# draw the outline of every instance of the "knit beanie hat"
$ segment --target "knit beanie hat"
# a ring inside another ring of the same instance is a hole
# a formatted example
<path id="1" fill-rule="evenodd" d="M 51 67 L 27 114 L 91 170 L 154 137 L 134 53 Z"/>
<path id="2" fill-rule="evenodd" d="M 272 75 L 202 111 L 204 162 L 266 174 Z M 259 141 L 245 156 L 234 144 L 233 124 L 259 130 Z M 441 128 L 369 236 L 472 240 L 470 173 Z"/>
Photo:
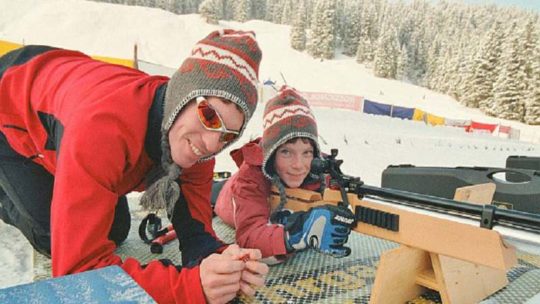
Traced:
<path id="1" fill-rule="evenodd" d="M 170 147 L 168 140 L 168 132 L 181 111 L 187 103 L 199 96 L 208 96 L 219 97 L 231 101 L 241 108 L 244 115 L 244 122 L 237 138 L 241 136 L 248 122 L 251 118 L 256 108 L 258 100 L 258 72 L 262 55 L 253 32 L 237 31 L 228 29 L 213 32 L 196 44 L 192 50 L 191 54 L 174 74 L 168 83 L 164 100 L 164 114 L 161 129 L 162 136 L 161 140 L 162 160 L 161 158 L 162 177 L 149 187 L 141 199 L 142 208 L 155 210 L 165 208 L 171 212 L 180 194 L 180 189 L 176 181 L 181 173 L 181 168 L 172 161 Z M 212 154 L 203 160 L 211 158 L 216 154 Z M 222 149 L 233 143 L 229 142 Z"/>
<path id="2" fill-rule="evenodd" d="M 261 142 L 263 153 L 263 164 L 262 170 L 265 176 L 271 180 L 275 178 L 275 172 L 271 159 L 274 153 L 279 146 L 294 138 L 302 137 L 311 139 L 315 145 L 314 157 L 320 157 L 320 148 L 318 142 L 318 134 L 316 121 L 307 101 L 294 89 L 286 86 L 280 89 L 277 95 L 268 101 L 265 106 L 263 122 L 263 134 Z"/>

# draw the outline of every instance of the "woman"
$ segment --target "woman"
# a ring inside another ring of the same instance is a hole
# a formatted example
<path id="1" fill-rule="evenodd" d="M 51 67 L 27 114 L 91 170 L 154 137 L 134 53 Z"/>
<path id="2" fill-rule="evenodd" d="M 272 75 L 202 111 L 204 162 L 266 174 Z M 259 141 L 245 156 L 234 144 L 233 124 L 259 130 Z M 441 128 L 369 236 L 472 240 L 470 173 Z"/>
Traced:
<path id="1" fill-rule="evenodd" d="M 320 156 L 316 121 L 307 102 L 293 88 L 283 87 L 275 97 L 269 100 L 265 108 L 263 123 L 263 136 L 232 152 L 231 155 L 240 168 L 224 185 L 218 197 L 214 211 L 226 223 L 236 228 L 236 241 L 241 246 L 260 249 L 265 262 L 272 264 L 283 261 L 288 253 L 310 248 L 338 257 L 348 256 L 350 249 L 344 246 L 350 231 L 353 215 L 349 210 L 329 205 L 314 208 L 307 212 L 298 212 L 291 214 L 282 210 L 286 200 L 284 187 L 321 191 L 324 186 L 323 178 L 310 173 L 312 159 Z M 268 201 L 272 185 L 276 186 L 280 193 L 280 205 L 272 211 Z"/>

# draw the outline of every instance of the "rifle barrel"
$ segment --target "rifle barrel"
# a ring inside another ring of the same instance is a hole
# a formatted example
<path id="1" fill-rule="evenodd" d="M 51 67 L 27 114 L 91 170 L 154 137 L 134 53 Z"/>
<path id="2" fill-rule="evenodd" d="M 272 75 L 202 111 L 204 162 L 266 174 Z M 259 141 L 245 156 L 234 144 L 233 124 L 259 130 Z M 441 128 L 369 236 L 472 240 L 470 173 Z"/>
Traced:
<path id="1" fill-rule="evenodd" d="M 441 209 L 454 211 L 477 217 L 481 217 L 484 211 L 484 206 L 423 194 L 394 189 L 377 187 L 364 184 L 356 188 L 357 194 L 364 195 L 371 195 L 398 200 L 394 202 L 400 203 L 401 200 Z M 512 227 L 522 227 L 526 229 L 531 229 L 540 232 L 540 215 L 521 211 L 498 208 L 496 208 L 493 217 L 493 223 L 500 225 Z M 401 203 L 406 204 L 406 202 Z"/>

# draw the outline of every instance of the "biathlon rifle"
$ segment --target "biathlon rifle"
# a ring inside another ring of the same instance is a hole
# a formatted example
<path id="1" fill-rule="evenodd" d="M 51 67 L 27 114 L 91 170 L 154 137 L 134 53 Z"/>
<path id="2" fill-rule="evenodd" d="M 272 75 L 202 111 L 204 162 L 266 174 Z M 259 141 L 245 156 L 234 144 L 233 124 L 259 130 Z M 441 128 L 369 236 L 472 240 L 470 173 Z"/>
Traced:
<path id="1" fill-rule="evenodd" d="M 394 242 L 402 246 L 385 251 L 381 254 L 370 298 L 371 304 L 396 303 L 404 303 L 415 298 L 428 288 L 439 292 L 443 303 L 477 303 L 508 284 L 506 273 L 517 264 L 516 250 L 512 243 L 528 249 L 528 245 L 539 245 L 540 215 L 498 208 L 491 205 L 479 205 L 422 194 L 367 185 L 358 177 L 346 175 L 341 170 L 342 160 L 337 160 L 338 150 L 332 149 L 331 154 L 322 159 L 313 159 L 311 171 L 318 174 L 328 174 L 330 178 L 329 186 L 321 193 L 300 189 L 286 189 L 288 200 L 284 207 L 292 211 L 304 211 L 319 205 L 332 204 L 351 209 L 355 219 L 353 230 L 359 233 Z M 518 236 L 511 231 L 504 237 L 493 226 L 506 226 L 520 231 Z M 479 219 L 480 225 L 455 219 L 454 216 Z M 271 197 L 270 204 L 276 206 L 280 200 L 279 195 L 274 193 Z M 419 208 L 435 211 L 439 214 L 421 212 Z"/>
<path id="2" fill-rule="evenodd" d="M 480 205 L 438 197 L 394 189 L 378 187 L 367 185 L 358 177 L 355 177 L 344 174 L 340 168 L 344 160 L 337 159 L 338 149 L 331 149 L 331 154 L 322 158 L 315 158 L 312 163 L 312 172 L 319 174 L 325 173 L 330 175 L 330 186 L 338 187 L 341 193 L 342 201 L 340 205 L 348 207 L 350 205 L 347 193 L 351 193 L 357 195 L 360 199 L 365 197 L 369 198 L 373 198 L 394 204 L 404 205 L 446 213 L 463 217 L 480 219 L 480 227 L 491 229 L 496 225 L 499 225 L 539 233 L 540 231 L 540 215 L 536 214 L 500 208 L 493 205 Z M 361 210 L 353 210 L 357 221 L 368 220 Z M 378 223 L 385 226 L 392 226 L 392 223 Z M 385 217 L 381 217 L 378 221 L 385 221 Z"/>

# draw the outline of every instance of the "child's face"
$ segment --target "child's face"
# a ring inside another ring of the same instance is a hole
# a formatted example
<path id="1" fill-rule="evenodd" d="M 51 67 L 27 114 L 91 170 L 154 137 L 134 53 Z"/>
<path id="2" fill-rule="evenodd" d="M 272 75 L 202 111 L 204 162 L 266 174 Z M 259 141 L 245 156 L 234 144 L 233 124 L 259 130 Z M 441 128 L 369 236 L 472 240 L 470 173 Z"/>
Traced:
<path id="1" fill-rule="evenodd" d="M 310 171 L 312 161 L 314 157 L 314 150 L 309 140 L 300 138 L 291 143 L 286 143 L 282 145 L 276 150 L 274 166 L 278 175 L 288 188 L 298 188 L 303 182 Z"/>

